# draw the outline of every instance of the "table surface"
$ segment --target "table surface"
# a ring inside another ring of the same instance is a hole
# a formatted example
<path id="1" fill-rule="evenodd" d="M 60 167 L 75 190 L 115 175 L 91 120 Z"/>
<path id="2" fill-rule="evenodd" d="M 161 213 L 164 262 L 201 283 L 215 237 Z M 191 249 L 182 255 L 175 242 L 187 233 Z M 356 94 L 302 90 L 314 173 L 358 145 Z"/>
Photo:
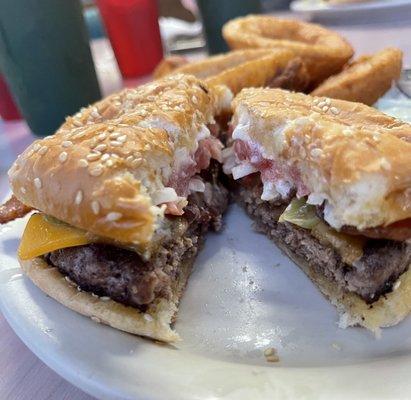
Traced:
<path id="1" fill-rule="evenodd" d="M 34 400 L 53 399 L 88 400 L 92 398 L 66 381 L 50 369 L 35 356 L 20 340 L 11 329 L 1 314 L 0 315 L 0 378 L 0 399 L 17 400 Z M 365 24 L 348 26 L 341 24 L 329 27 L 344 35 L 352 44 L 358 55 L 373 52 L 387 46 L 395 46 L 401 48 L 404 52 L 404 66 L 411 66 L 411 19 L 402 21 L 373 23 L 367 20 Z M 0 194 L 4 197 L 8 191 L 6 171 L 15 158 L 34 138 L 23 121 L 7 123 L 0 120 Z M 123 84 L 120 77 L 111 48 L 105 39 L 92 42 L 92 50 L 102 91 L 105 95 L 119 89 Z M 148 77 L 142 80 L 125 82 L 125 86 L 131 86 L 148 79 Z"/>

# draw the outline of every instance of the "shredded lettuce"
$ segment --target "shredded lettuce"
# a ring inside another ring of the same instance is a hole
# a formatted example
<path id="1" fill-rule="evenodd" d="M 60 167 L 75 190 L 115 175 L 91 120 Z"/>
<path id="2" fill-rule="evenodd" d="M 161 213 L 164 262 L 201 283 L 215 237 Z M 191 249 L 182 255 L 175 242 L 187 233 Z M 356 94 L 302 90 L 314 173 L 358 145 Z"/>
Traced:
<path id="1" fill-rule="evenodd" d="M 306 198 L 302 198 L 300 199 L 294 198 L 288 206 L 280 217 L 279 219 L 279 223 L 288 222 L 306 229 L 313 229 L 321 220 L 317 215 L 315 206 L 306 203 Z"/>

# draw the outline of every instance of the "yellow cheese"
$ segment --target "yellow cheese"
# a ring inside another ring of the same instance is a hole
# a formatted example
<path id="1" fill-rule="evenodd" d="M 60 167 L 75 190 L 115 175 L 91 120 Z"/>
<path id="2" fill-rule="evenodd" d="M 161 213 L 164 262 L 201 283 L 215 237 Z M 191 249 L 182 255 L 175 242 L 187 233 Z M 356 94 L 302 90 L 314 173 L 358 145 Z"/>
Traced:
<path id="1" fill-rule="evenodd" d="M 58 249 L 83 245 L 91 242 L 91 238 L 87 234 L 87 232 L 52 219 L 43 214 L 37 213 L 32 215 L 25 229 L 18 251 L 18 256 L 23 260 L 28 260 Z"/>

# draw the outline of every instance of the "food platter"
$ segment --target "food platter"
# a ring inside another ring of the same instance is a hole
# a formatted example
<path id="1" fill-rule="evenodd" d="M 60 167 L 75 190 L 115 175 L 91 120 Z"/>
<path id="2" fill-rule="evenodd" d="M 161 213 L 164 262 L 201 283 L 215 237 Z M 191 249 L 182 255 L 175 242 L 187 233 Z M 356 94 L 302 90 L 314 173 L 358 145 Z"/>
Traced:
<path id="1" fill-rule="evenodd" d="M 174 346 L 163 345 L 120 332 L 94 322 L 65 308 L 44 294 L 21 274 L 15 254 L 25 222 L 21 219 L 3 227 L 0 233 L 0 307 L 11 326 L 28 347 L 48 365 L 70 382 L 98 398 L 107 399 L 187 399 L 358 398 L 402 398 L 411 392 L 411 383 L 408 378 L 411 361 L 411 318 L 388 330 L 384 330 L 380 339 L 376 339 L 371 333 L 359 328 L 339 329 L 337 312 L 321 295 L 308 278 L 265 237 L 253 231 L 251 221 L 238 206 L 232 205 L 225 219 L 225 229 L 220 234 L 210 234 L 205 246 L 198 259 L 181 305 L 176 328 L 184 340 Z M 275 363 L 267 362 L 263 352 L 269 348 L 277 349 L 280 361 Z M 392 102 L 381 102 L 382 107 L 393 107 Z M 394 103 L 396 111 L 402 106 L 398 101 Z"/>

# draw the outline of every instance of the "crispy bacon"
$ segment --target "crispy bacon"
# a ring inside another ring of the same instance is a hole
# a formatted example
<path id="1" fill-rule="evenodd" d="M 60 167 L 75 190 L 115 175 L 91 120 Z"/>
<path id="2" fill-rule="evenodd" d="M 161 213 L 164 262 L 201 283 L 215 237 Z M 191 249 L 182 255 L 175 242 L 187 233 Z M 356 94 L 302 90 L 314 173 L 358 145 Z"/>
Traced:
<path id="1" fill-rule="evenodd" d="M 24 216 L 34 209 L 22 203 L 13 195 L 12 195 L 10 199 L 0 206 L 0 224 L 4 224 L 14 220 L 15 219 L 24 217 Z"/>
<path id="2" fill-rule="evenodd" d="M 358 231 L 355 227 L 349 226 L 344 226 L 341 230 L 342 232 L 353 235 L 360 235 L 375 239 L 386 239 L 398 241 L 404 241 L 411 238 L 411 218 L 409 218 L 404 220 L 396 222 L 385 227 L 381 227 L 369 228 L 364 230 Z"/>

